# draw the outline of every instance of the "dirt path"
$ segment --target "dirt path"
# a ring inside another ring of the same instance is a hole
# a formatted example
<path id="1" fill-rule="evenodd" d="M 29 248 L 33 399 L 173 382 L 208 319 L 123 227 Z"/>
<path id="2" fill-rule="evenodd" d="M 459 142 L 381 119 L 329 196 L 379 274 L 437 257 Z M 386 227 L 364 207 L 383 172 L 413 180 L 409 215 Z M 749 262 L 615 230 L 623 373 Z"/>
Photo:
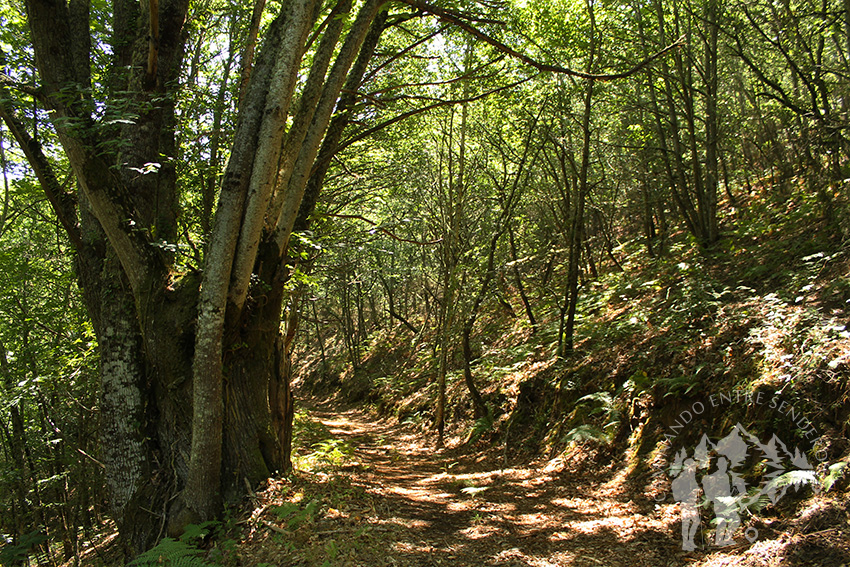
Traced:
<path id="1" fill-rule="evenodd" d="M 355 551 L 344 564 L 378 566 L 566 566 L 604 565 L 610 567 L 685 565 L 695 560 L 681 552 L 672 507 L 652 509 L 648 515 L 613 487 L 597 483 L 586 475 L 579 478 L 552 465 L 539 468 L 500 468 L 501 463 L 494 463 L 423 445 L 419 435 L 403 432 L 397 426 L 373 420 L 354 410 L 343 413 L 319 411 L 311 413 L 337 437 L 355 448 L 351 463 L 342 469 L 353 486 L 362 490 L 362 508 L 355 510 L 354 516 L 332 509 L 317 532 L 335 536 L 345 533 L 342 527 L 333 530 L 335 516 L 340 526 L 353 522 L 359 526 L 355 534 L 372 536 L 375 541 L 363 548 L 371 557 Z"/>
<path id="2" fill-rule="evenodd" d="M 682 552 L 678 506 L 669 499 L 660 505 L 641 494 L 630 494 L 622 475 L 613 469 L 601 470 L 579 460 L 570 463 L 550 462 L 505 469 L 501 462 L 448 449 L 439 451 L 425 444 L 421 435 L 392 423 L 377 421 L 358 411 L 333 412 L 315 409 L 311 415 L 331 437 L 329 447 L 344 447 L 346 458 L 321 473 L 301 473 L 295 481 L 281 480 L 257 496 L 255 515 L 248 522 L 252 529 L 241 550 L 239 565 L 311 567 L 414 567 L 439 566 L 482 567 L 561 566 L 650 567 L 803 566 L 840 567 L 850 560 L 849 525 L 802 535 L 777 532 L 763 542 L 689 552 Z"/>

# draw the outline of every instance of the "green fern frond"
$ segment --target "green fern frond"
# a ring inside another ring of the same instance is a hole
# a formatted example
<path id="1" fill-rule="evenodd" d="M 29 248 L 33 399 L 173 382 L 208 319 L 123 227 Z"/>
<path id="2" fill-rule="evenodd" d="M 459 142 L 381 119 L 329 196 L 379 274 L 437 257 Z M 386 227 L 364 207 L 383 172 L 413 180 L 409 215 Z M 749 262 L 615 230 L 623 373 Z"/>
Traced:
<path id="1" fill-rule="evenodd" d="M 205 561 L 201 556 L 203 552 L 201 549 L 182 541 L 169 538 L 164 538 L 158 545 L 140 555 L 127 565 L 130 567 L 158 567 L 164 565 L 174 567 L 215 567 L 215 564 Z"/>
<path id="2" fill-rule="evenodd" d="M 586 402 L 598 402 L 605 410 L 610 411 L 614 406 L 614 399 L 610 393 L 605 391 L 600 391 L 583 396 L 576 401 L 577 405 Z"/>
<path id="3" fill-rule="evenodd" d="M 611 435 L 598 427 L 591 425 L 584 424 L 571 430 L 562 438 L 562 442 L 568 444 L 586 441 L 594 441 L 606 444 L 611 441 Z"/>
<path id="4" fill-rule="evenodd" d="M 475 443 L 486 433 L 493 430 L 494 420 L 492 413 L 488 411 L 487 415 L 477 419 L 474 423 L 470 431 L 467 441 L 467 443 Z"/>
<path id="5" fill-rule="evenodd" d="M 807 485 L 817 485 L 817 477 L 814 470 L 794 470 L 785 473 L 773 479 L 767 484 L 766 489 L 780 490 L 784 488 L 792 486 L 797 487 L 801 487 Z"/>
<path id="6" fill-rule="evenodd" d="M 756 514 L 773 503 L 773 499 L 770 494 L 760 491 L 756 488 L 749 491 L 747 495 L 737 498 L 738 502 L 744 502 L 738 506 L 741 510 L 745 510 L 752 514 Z"/>
<path id="7" fill-rule="evenodd" d="M 815 472 L 811 470 L 795 470 L 789 471 L 770 480 L 762 489 L 753 488 L 747 494 L 737 497 L 738 505 L 741 509 L 753 513 L 757 513 L 777 501 L 777 493 L 788 487 L 794 487 L 798 488 L 807 485 L 817 486 L 818 482 Z"/>
<path id="8" fill-rule="evenodd" d="M 46 535 L 38 531 L 33 531 L 20 537 L 16 544 L 8 543 L 0 549 L 0 563 L 3 567 L 23 564 L 27 559 L 32 548 L 48 540 Z"/>
<path id="9" fill-rule="evenodd" d="M 846 461 L 840 461 L 829 466 L 829 472 L 822 481 L 822 484 L 825 491 L 829 491 L 833 486 L 843 475 L 844 471 L 848 464 Z"/>

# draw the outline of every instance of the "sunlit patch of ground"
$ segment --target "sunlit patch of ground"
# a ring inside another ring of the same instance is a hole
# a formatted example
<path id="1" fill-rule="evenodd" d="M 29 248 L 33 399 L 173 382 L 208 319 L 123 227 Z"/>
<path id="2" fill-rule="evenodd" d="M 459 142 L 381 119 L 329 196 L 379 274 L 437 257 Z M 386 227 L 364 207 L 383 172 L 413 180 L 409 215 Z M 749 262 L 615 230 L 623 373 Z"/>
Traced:
<path id="1" fill-rule="evenodd" d="M 616 471 L 606 468 L 601 472 L 572 457 L 504 469 L 477 458 L 465 458 L 449 451 L 436 451 L 421 443 L 415 435 L 397 433 L 393 424 L 375 422 L 356 412 L 340 415 L 316 414 L 353 452 L 334 467 L 313 471 L 300 471 L 286 479 L 272 479 L 252 496 L 249 508 L 231 533 L 237 545 L 224 558 L 223 565 L 310 567 L 680 567 L 847 567 L 850 563 L 850 503 L 822 496 L 809 500 L 795 521 L 780 527 L 781 521 L 760 524 L 761 538 L 751 544 L 739 536 L 737 545 L 724 548 L 705 547 L 692 552 L 681 551 L 680 507 L 669 500 L 655 504 L 637 503 L 625 486 L 615 486 Z M 710 541 L 710 527 L 704 525 L 700 542 Z M 103 564 L 86 560 L 85 565 Z"/>
<path id="2" fill-rule="evenodd" d="M 269 564 L 310 567 L 417 567 L 421 566 L 532 567 L 666 567 L 677 566 L 718 567 L 727 565 L 800 567 L 804 565 L 843 566 L 827 559 L 846 544 L 848 530 L 772 539 L 724 549 L 710 548 L 688 553 L 682 551 L 679 505 L 668 501 L 654 504 L 642 494 L 631 495 L 614 468 L 594 469 L 584 457 L 569 455 L 523 467 L 503 468 L 478 456 L 469 457 L 427 446 L 418 435 L 398 430 L 395 424 L 374 421 L 356 412 L 332 415 L 318 412 L 316 418 L 354 449 L 347 463 L 334 471 L 299 473 L 295 479 L 273 481 L 266 491 L 257 494 L 257 506 L 246 522 L 249 527 L 239 553 L 243 565 Z M 278 511 L 294 504 L 302 511 L 311 502 L 318 503 L 314 514 L 302 522 L 293 522 L 295 514 L 281 518 Z M 793 551 L 802 549 L 822 563 L 806 563 Z"/>

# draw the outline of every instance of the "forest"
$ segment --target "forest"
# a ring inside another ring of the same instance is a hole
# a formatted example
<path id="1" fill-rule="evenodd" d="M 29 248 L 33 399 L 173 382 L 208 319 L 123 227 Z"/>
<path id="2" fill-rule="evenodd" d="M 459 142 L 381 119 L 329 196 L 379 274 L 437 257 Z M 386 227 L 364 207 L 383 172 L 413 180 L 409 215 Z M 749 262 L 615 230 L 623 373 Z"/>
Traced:
<path id="1" fill-rule="evenodd" d="M 842 0 L 295 0 L 0 0 L 0 565 L 467 566 L 847 565 L 850 561 L 850 156 L 850 1 Z"/>

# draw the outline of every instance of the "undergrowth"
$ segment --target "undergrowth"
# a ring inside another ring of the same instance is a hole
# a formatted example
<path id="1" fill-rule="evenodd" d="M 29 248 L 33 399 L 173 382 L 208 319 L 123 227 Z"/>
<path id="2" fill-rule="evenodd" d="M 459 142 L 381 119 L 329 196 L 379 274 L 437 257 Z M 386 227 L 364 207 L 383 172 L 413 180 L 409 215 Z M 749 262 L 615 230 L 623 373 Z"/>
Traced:
<path id="1" fill-rule="evenodd" d="M 238 564 L 236 556 L 237 539 L 230 536 L 235 532 L 233 522 L 210 521 L 200 524 L 191 524 L 186 527 L 183 534 L 177 539 L 165 537 L 155 547 L 139 555 L 126 565 L 130 567 L 152 567 L 162 565 L 169 565 L 175 567 L 207 567 L 234 566 Z"/>
<path id="2" fill-rule="evenodd" d="M 730 391 L 783 397 L 797 414 L 808 415 L 820 434 L 819 443 L 805 446 L 811 460 L 818 451 L 828 466 L 849 455 L 847 438 L 850 401 L 850 244 L 837 238 L 820 220 L 816 202 L 794 195 L 794 207 L 751 196 L 747 207 L 729 214 L 723 239 L 708 251 L 684 234 L 671 235 L 665 253 L 650 258 L 642 240 L 624 241 L 613 251 L 623 269 L 601 269 L 598 279 L 585 279 L 581 286 L 574 351 L 557 361 L 558 293 L 540 293 L 535 306 L 539 321 L 532 329 L 518 308 L 509 314 L 494 300 L 475 328 L 473 375 L 491 413 L 475 420 L 460 370 L 459 351 L 451 352 L 448 379 L 448 427 L 458 443 L 489 447 L 508 458 L 525 459 L 538 454 L 555 455 L 593 442 L 630 456 L 636 482 L 650 474 L 647 463 L 656 452 L 665 430 L 689 405 Z M 357 390 L 380 413 L 420 427 L 423 435 L 432 434 L 436 393 L 434 331 L 425 327 L 416 337 L 400 324 L 374 335 L 356 373 L 337 362 L 340 397 Z M 681 444 L 695 443 L 700 432 L 724 429 L 740 421 L 758 436 L 779 429 L 791 444 L 806 441 L 804 423 L 798 424 L 784 412 L 750 403 L 734 405 L 701 417 L 701 422 L 676 440 Z M 553 279 L 565 276 L 556 265 Z M 745 222 L 735 223 L 735 215 L 746 215 Z"/>

